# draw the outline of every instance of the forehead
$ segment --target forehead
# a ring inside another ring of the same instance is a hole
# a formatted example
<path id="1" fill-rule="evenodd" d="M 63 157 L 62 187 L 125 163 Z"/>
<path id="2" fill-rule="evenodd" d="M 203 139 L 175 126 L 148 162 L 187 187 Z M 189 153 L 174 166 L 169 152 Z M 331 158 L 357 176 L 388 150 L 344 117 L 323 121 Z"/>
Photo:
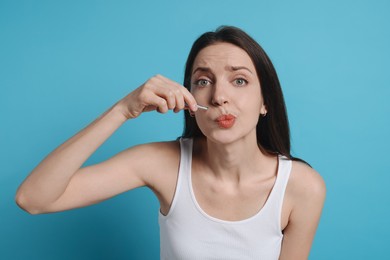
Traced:
<path id="1" fill-rule="evenodd" d="M 203 66 L 212 67 L 225 65 L 234 66 L 245 66 L 249 68 L 253 71 L 255 71 L 254 65 L 250 57 L 244 50 L 237 46 L 229 43 L 221 42 L 223 43 L 218 43 L 210 45 L 202 49 L 198 54 L 195 59 L 193 66 L 193 71 L 198 66 Z"/>

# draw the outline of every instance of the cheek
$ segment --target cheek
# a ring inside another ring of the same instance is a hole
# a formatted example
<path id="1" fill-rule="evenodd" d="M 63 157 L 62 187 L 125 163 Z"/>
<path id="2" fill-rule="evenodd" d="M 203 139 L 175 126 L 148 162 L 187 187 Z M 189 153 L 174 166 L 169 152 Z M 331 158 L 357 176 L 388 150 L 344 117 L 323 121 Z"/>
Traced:
<path id="1" fill-rule="evenodd" d="M 259 115 L 261 111 L 261 107 L 263 106 L 263 99 L 259 89 L 258 91 L 251 91 L 247 93 L 246 93 L 245 97 L 241 97 L 241 98 L 237 100 L 240 103 L 239 106 L 245 108 L 245 111 L 246 109 L 247 113 L 253 113 Z"/>
<path id="2" fill-rule="evenodd" d="M 251 128 L 257 125 L 259 119 L 260 111 L 259 104 L 257 103 L 250 106 L 248 106 L 246 112 L 242 115 L 242 121 Z"/>
<path id="3" fill-rule="evenodd" d="M 258 90 L 254 96 L 256 96 L 256 101 L 254 103 L 254 110 L 255 108 L 258 115 L 261 113 L 262 108 L 264 105 L 264 101 L 260 88 L 260 86 Z"/>
<path id="4" fill-rule="evenodd" d="M 197 102 L 201 102 L 202 101 L 204 102 L 208 100 L 209 96 L 209 90 L 206 88 L 202 89 L 193 89 L 192 88 L 191 93 L 194 97 Z"/>
<path id="5" fill-rule="evenodd" d="M 210 122 L 207 122 L 206 116 L 201 114 L 196 113 L 195 118 L 195 120 L 199 128 L 203 134 L 205 134 L 207 133 L 210 126 L 209 127 Z"/>

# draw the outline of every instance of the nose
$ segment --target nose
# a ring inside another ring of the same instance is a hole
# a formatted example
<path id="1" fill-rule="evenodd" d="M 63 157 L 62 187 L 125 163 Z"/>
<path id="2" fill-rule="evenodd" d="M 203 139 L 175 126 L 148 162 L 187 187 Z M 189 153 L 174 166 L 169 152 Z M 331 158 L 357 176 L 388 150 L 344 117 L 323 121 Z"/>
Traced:
<path id="1" fill-rule="evenodd" d="M 228 103 L 228 98 L 226 90 L 223 85 L 224 84 L 216 83 L 214 85 L 213 92 L 211 98 L 211 103 L 215 106 L 221 106 Z"/>

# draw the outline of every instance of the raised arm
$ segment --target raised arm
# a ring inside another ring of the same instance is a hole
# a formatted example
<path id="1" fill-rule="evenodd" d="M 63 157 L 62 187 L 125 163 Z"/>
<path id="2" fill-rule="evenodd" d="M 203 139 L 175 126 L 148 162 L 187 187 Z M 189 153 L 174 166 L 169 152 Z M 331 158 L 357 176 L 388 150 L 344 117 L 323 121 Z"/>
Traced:
<path id="1" fill-rule="evenodd" d="M 50 153 L 31 173 L 21 185 L 16 194 L 16 202 L 22 208 L 32 214 L 38 214 L 65 210 L 90 205 L 109 198 L 123 192 L 140 186 L 147 185 L 150 177 L 146 173 L 146 161 L 145 154 L 150 154 L 154 149 L 158 148 L 158 144 L 146 145 L 128 149 L 101 163 L 81 168 L 84 162 L 126 121 L 137 117 L 143 112 L 155 110 L 164 113 L 171 109 L 178 111 L 184 108 L 186 102 L 192 110 L 196 111 L 196 102 L 190 93 L 182 86 L 162 76 L 158 75 L 152 78 L 118 102 L 89 125 Z M 158 153 L 153 153 L 155 157 L 162 156 Z"/>

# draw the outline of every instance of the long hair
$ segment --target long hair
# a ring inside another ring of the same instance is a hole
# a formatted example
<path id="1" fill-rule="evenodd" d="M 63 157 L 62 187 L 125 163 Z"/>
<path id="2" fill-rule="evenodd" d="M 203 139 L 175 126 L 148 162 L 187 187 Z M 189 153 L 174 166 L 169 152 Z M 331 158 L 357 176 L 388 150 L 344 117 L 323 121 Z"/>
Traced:
<path id="1" fill-rule="evenodd" d="M 268 56 L 259 44 L 245 32 L 238 28 L 231 26 L 223 26 L 218 28 L 215 32 L 207 32 L 201 35 L 194 43 L 191 49 L 186 63 L 184 81 L 184 85 L 190 92 L 191 86 L 191 77 L 194 61 L 199 52 L 206 47 L 221 42 L 230 43 L 244 50 L 250 57 L 255 67 L 260 81 L 261 91 L 267 109 L 267 113 L 265 117 L 259 116 L 259 120 L 256 128 L 258 146 L 262 150 L 272 154 L 278 154 L 283 155 L 290 159 L 294 159 L 290 153 L 290 134 L 287 113 L 283 95 L 278 77 L 274 67 Z M 185 110 L 185 124 L 182 136 L 186 138 L 204 136 L 197 124 L 195 118 L 190 116 L 188 110 Z"/>

